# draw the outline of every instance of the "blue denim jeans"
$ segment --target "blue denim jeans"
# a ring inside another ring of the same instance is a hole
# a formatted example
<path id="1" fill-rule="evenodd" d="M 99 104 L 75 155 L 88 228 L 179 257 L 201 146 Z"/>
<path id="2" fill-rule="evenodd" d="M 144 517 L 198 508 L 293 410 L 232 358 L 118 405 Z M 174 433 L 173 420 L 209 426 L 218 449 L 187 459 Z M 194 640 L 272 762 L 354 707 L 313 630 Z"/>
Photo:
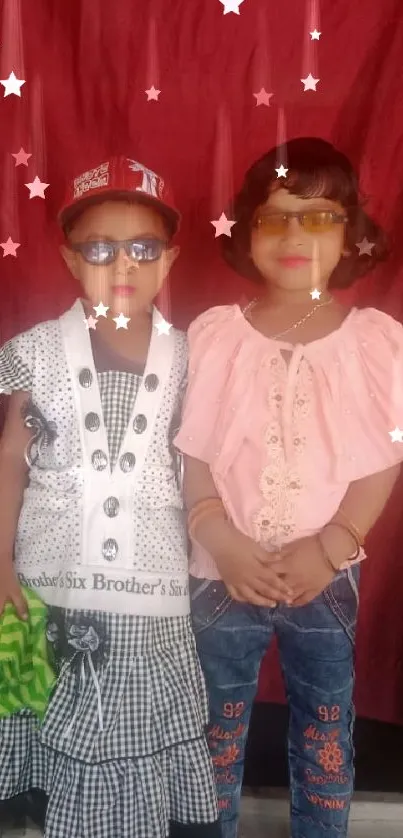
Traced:
<path id="1" fill-rule="evenodd" d="M 241 794 L 245 748 L 253 701 L 256 694 L 260 664 L 273 636 L 277 637 L 290 714 L 288 745 L 291 803 L 291 838 L 345 838 L 353 786 L 353 740 L 354 709 L 352 699 L 354 680 L 354 643 L 358 601 L 358 567 L 339 574 L 325 591 L 308 605 L 293 608 L 281 605 L 271 610 L 235 602 L 228 596 L 223 583 L 191 579 L 193 618 L 197 644 L 210 698 L 210 722 L 207 734 L 216 775 L 223 838 L 236 838 Z"/>

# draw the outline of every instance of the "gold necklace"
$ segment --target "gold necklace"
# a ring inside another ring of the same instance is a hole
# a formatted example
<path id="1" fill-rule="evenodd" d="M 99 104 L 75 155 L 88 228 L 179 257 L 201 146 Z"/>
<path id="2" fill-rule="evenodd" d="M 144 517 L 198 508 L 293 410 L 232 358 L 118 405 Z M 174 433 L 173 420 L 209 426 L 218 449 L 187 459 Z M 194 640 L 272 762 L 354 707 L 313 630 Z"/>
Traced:
<path id="1" fill-rule="evenodd" d="M 313 307 L 311 311 L 302 318 L 296 322 L 291 326 L 285 330 L 281 332 L 270 337 L 270 339 L 277 339 L 287 334 L 291 331 L 297 328 L 303 324 L 320 308 L 333 302 L 333 297 L 330 297 L 330 299 L 322 303 L 318 303 Z M 255 298 L 247 305 L 243 311 L 244 317 L 249 320 L 248 316 L 255 307 L 258 302 L 258 298 Z"/>

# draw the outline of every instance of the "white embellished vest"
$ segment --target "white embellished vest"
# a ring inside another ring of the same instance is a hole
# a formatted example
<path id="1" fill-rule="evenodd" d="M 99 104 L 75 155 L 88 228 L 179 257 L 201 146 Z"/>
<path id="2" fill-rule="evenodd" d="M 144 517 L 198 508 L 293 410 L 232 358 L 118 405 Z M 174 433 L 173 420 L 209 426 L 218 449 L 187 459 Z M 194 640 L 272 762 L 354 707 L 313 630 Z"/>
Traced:
<path id="1" fill-rule="evenodd" d="M 72 308 L 57 320 L 40 324 L 12 341 L 15 353 L 32 374 L 32 401 L 56 431 L 56 438 L 32 466 L 18 526 L 15 549 L 16 568 L 21 582 L 35 589 L 47 604 L 74 609 L 90 609 L 150 616 L 181 616 L 189 612 L 187 541 L 182 498 L 169 448 L 169 428 L 176 411 L 186 371 L 186 338 L 172 327 L 167 335 L 153 328 L 146 367 L 115 466 L 111 468 L 96 369 L 94 364 L 89 334 L 83 321 L 85 316 L 81 302 L 77 301 Z M 153 326 L 162 319 L 156 308 L 153 315 Z"/>

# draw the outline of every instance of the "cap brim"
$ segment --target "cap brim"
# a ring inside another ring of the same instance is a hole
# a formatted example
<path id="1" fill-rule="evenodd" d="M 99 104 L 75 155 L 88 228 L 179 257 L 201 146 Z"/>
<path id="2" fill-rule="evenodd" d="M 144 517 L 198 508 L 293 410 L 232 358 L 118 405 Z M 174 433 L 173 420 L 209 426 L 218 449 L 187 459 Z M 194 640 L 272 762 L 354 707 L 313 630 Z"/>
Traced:
<path id="1" fill-rule="evenodd" d="M 157 198 L 139 191 L 137 192 L 121 190 L 105 190 L 105 192 L 87 196 L 64 208 L 58 213 L 58 221 L 63 230 L 81 215 L 84 211 L 92 206 L 109 201 L 116 201 L 121 200 L 133 203 L 140 203 L 154 208 L 163 216 L 169 225 L 172 237 L 177 232 L 181 219 L 180 214 L 166 205 Z"/>

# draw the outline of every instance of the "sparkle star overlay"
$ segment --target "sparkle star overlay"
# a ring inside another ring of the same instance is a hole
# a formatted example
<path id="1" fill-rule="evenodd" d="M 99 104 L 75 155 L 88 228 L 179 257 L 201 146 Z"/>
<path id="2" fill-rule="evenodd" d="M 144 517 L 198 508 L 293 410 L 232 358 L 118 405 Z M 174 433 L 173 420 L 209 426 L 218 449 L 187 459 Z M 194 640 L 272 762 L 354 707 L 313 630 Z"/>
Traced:
<path id="1" fill-rule="evenodd" d="M 41 181 L 37 175 L 33 182 L 24 185 L 29 189 L 30 193 L 29 199 L 37 197 L 45 199 L 45 190 L 49 187 L 48 183 L 41 182 Z"/>
<path id="2" fill-rule="evenodd" d="M 130 322 L 131 318 L 124 316 L 122 312 L 119 316 L 113 318 L 113 322 L 114 321 L 116 325 L 116 329 L 122 329 L 120 328 L 128 329 L 128 323 Z"/>
<path id="3" fill-rule="evenodd" d="M 215 238 L 224 235 L 231 237 L 231 229 L 235 224 L 236 222 L 228 219 L 223 212 L 218 220 L 214 220 L 210 222 L 215 228 Z"/>
<path id="4" fill-rule="evenodd" d="M 86 325 L 87 330 L 91 329 L 96 330 L 96 328 L 98 320 L 91 315 L 89 317 L 84 319 L 84 322 Z"/>
<path id="5" fill-rule="evenodd" d="M 148 90 L 145 91 L 145 92 L 147 96 L 147 101 L 159 101 L 159 96 L 161 92 L 161 90 L 156 89 L 153 84 Z"/>
<path id="6" fill-rule="evenodd" d="M 17 79 L 14 73 L 12 71 L 7 79 L 0 80 L 0 84 L 2 84 L 4 88 L 4 98 L 8 96 L 13 94 L 21 98 L 21 87 L 25 84 L 25 80 Z"/>
<path id="7" fill-rule="evenodd" d="M 10 236 L 7 241 L 8 242 L 1 243 L 0 246 L 3 250 L 3 258 L 7 256 L 12 256 L 17 257 L 16 250 L 20 247 L 20 243 L 16 242 L 14 243 Z"/>
<path id="8" fill-rule="evenodd" d="M 245 0 L 220 0 L 220 2 L 224 7 L 223 14 L 225 15 L 231 12 L 235 14 L 240 15 L 239 7 Z"/>
<path id="9" fill-rule="evenodd" d="M 277 178 L 283 177 L 286 178 L 288 172 L 288 168 L 285 168 L 283 164 L 282 164 L 277 168 L 275 170 L 277 173 Z"/>
<path id="10" fill-rule="evenodd" d="M 390 431 L 389 434 L 391 438 L 392 443 L 398 442 L 403 443 L 403 430 L 396 426 L 394 430 Z"/>
<path id="11" fill-rule="evenodd" d="M 312 300 L 319 300 L 322 292 L 320 290 L 316 289 L 315 289 L 310 292 L 310 293 Z"/>
<path id="12" fill-rule="evenodd" d="M 315 92 L 316 92 L 316 86 L 319 82 L 320 80 L 313 77 L 311 73 L 309 73 L 307 77 L 301 80 L 304 86 L 304 92 L 311 90 Z"/>
<path id="13" fill-rule="evenodd" d="M 270 100 L 274 94 L 268 92 L 262 87 L 258 93 L 254 93 L 253 95 L 256 99 L 256 106 L 264 105 L 265 106 L 270 107 Z"/>
<path id="14" fill-rule="evenodd" d="M 97 306 L 93 306 L 97 318 L 101 317 L 101 316 L 106 318 L 107 317 L 107 313 L 109 309 L 109 306 L 105 306 L 101 301 Z"/>
<path id="15" fill-rule="evenodd" d="M 322 33 L 315 29 L 311 33 L 310 31 L 311 40 L 319 40 Z"/>
<path id="16" fill-rule="evenodd" d="M 356 243 L 356 247 L 358 248 L 359 252 L 359 256 L 366 255 L 371 256 L 373 248 L 374 248 L 376 243 L 370 242 L 365 236 L 361 242 Z"/>
<path id="17" fill-rule="evenodd" d="M 159 322 L 155 323 L 154 326 L 158 332 L 158 336 L 167 335 L 169 335 L 170 331 L 172 327 L 172 324 L 168 323 L 163 317 Z"/>
<path id="18" fill-rule="evenodd" d="M 21 147 L 19 152 L 17 153 L 12 153 L 12 155 L 15 159 L 15 165 L 16 167 L 22 165 L 28 166 L 28 161 L 32 154 L 28 153 L 26 153 L 24 149 Z"/>

